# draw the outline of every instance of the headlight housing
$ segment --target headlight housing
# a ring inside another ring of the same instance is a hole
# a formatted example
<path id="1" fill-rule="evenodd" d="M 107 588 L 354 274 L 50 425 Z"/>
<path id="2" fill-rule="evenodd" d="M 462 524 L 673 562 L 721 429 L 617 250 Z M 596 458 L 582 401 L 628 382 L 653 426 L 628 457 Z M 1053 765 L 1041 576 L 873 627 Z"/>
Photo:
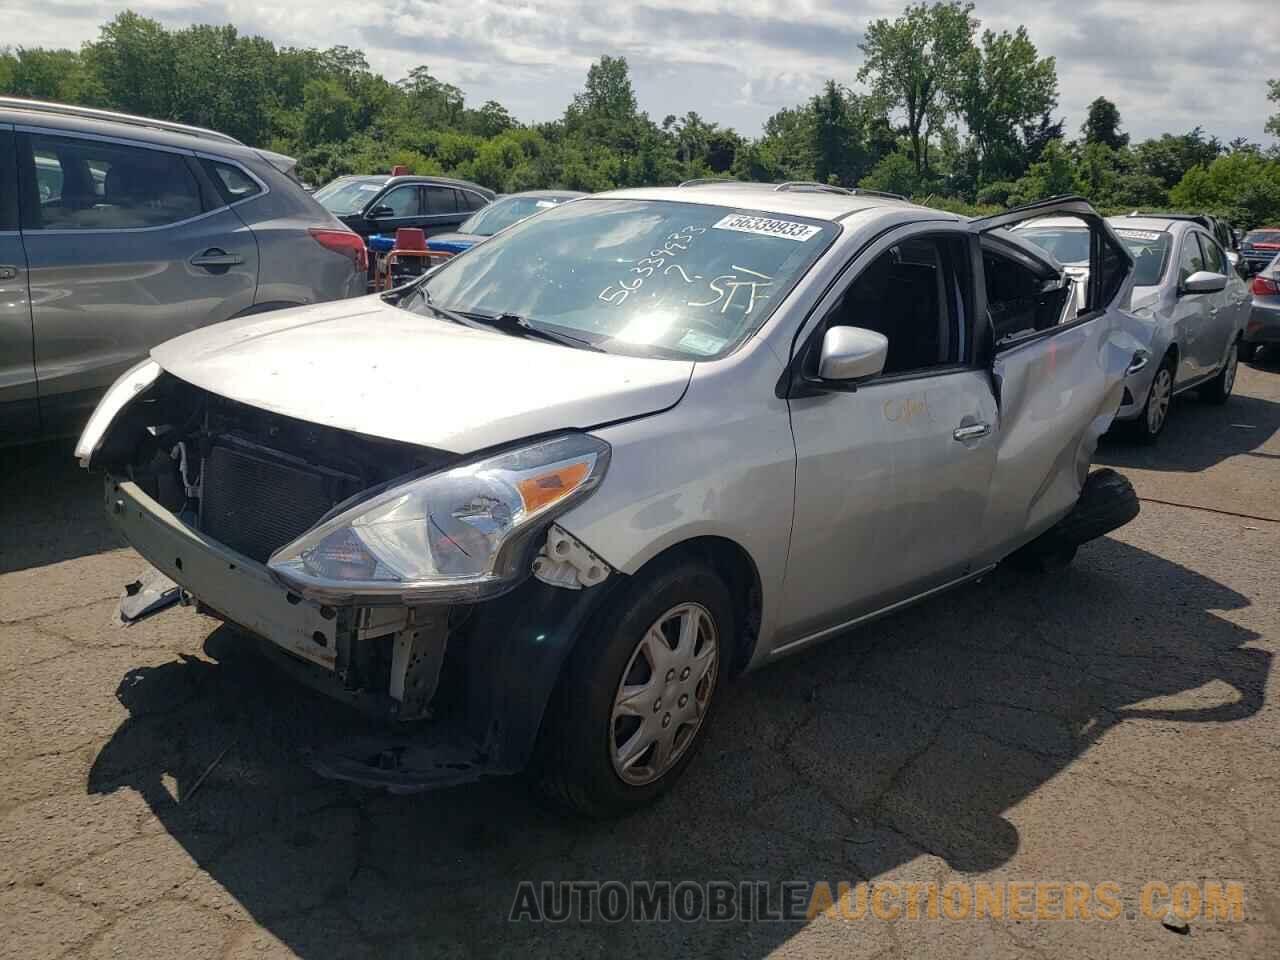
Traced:
<path id="1" fill-rule="evenodd" d="M 591 492 L 600 483 L 609 462 L 610 448 L 603 440 L 584 434 L 564 435 L 399 484 L 316 526 L 302 537 L 276 551 L 268 561 L 269 570 L 290 589 L 321 602 L 340 603 L 351 601 L 397 603 L 474 601 L 512 590 L 528 573 L 526 548 L 551 519 Z"/>
<path id="2" fill-rule="evenodd" d="M 116 380 L 99 402 L 82 432 L 75 449 L 75 455 L 82 467 L 88 468 L 95 453 L 115 418 L 136 396 L 154 384 L 163 370 L 156 362 L 148 358 L 129 369 Z"/>

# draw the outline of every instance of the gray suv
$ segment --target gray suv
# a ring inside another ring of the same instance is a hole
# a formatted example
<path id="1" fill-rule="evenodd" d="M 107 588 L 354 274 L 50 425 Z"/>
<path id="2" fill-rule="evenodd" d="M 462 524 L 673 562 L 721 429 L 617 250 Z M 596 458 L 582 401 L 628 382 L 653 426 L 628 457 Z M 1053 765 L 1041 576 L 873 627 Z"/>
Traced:
<path id="1" fill-rule="evenodd" d="M 362 294 L 367 256 L 362 241 L 311 199 L 291 176 L 292 159 L 245 146 L 229 136 L 193 127 L 70 106 L 0 98 L 0 446 L 79 431 L 104 389 L 155 345 L 182 333 L 237 316 Z"/>

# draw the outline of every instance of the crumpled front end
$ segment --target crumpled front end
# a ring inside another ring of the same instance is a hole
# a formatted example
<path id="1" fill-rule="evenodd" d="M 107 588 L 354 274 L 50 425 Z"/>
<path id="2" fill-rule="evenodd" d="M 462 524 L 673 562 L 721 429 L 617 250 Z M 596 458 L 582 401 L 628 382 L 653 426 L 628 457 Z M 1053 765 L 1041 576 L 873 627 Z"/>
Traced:
<path id="1" fill-rule="evenodd" d="M 436 523 L 430 506 L 412 500 L 412 493 L 444 476 L 446 494 L 470 477 L 458 455 L 339 431 L 238 404 L 162 374 L 119 411 L 91 453 L 94 465 L 107 468 L 106 505 L 109 519 L 158 572 L 136 593 L 153 608 L 167 578 L 181 600 L 234 625 L 297 680 L 384 722 L 376 736 L 316 748 L 311 764 L 326 775 L 408 792 L 521 769 L 530 756 L 544 707 L 569 646 L 613 571 L 549 519 L 534 525 L 504 561 L 515 573 L 482 589 L 437 584 L 429 578 L 450 573 L 441 557 L 473 558 L 495 529 L 487 509 L 512 513 L 501 477 L 486 472 L 488 500 L 462 490 L 465 517 L 454 511 Z M 394 568 L 409 561 L 396 554 L 432 530 L 440 537 L 425 549 L 436 563 L 410 591 Z M 537 486 L 547 473 L 537 472 L 522 493 L 523 472 L 513 472 L 516 494 L 549 505 L 561 491 Z M 372 532 L 360 533 L 360 520 L 381 503 Z M 288 549 L 319 531 L 310 550 Z M 301 556 L 295 569 L 274 560 Z M 553 481 L 566 483 L 577 476 L 560 472 Z M 481 534 L 466 525 L 479 516 Z"/>

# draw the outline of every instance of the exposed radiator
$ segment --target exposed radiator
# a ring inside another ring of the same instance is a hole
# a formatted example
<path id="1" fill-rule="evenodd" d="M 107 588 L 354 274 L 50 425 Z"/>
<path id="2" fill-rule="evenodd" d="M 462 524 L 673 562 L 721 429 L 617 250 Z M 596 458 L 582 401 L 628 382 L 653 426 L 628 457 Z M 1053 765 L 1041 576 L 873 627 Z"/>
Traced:
<path id="1" fill-rule="evenodd" d="M 312 526 L 337 503 L 359 490 L 361 484 L 356 478 L 294 465 L 267 452 L 219 444 L 213 447 L 205 463 L 201 523 L 202 530 L 219 542 L 260 562 L 265 562 L 272 552 L 292 541 Z"/>

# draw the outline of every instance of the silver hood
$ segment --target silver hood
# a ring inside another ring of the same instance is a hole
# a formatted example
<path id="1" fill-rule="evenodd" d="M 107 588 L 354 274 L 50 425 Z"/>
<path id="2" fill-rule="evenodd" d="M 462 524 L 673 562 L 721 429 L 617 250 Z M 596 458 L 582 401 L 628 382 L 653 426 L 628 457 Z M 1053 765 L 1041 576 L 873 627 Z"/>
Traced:
<path id="1" fill-rule="evenodd" d="M 301 420 L 462 454 L 554 430 L 589 427 L 661 411 L 680 401 L 695 365 L 688 361 L 636 358 L 581 350 L 463 326 L 402 310 L 371 296 L 245 317 L 193 331 L 152 349 L 151 357 L 165 370 L 184 381 L 229 399 Z"/>

